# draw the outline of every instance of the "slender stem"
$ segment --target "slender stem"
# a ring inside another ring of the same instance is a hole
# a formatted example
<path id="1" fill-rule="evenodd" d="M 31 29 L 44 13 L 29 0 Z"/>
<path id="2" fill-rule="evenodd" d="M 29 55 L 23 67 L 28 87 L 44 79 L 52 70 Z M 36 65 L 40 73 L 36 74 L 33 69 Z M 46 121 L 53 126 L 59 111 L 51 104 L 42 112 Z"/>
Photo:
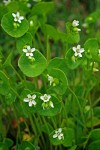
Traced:
<path id="1" fill-rule="evenodd" d="M 23 81 L 22 77 L 21 77 L 14 67 L 11 65 L 10 64 L 11 67 L 14 71 L 20 80 L 21 81 Z"/>
<path id="2" fill-rule="evenodd" d="M 47 61 L 49 61 L 51 57 L 50 48 L 49 42 L 49 38 L 48 35 L 46 39 L 47 47 Z"/>

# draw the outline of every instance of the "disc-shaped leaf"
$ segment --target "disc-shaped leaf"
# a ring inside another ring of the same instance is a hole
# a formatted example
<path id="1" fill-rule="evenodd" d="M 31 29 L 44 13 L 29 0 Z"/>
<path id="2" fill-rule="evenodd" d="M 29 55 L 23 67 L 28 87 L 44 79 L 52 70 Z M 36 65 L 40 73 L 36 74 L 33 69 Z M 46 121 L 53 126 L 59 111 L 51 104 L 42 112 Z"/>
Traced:
<path id="1" fill-rule="evenodd" d="M 88 150 L 100 150 L 100 140 L 93 142 L 88 146 Z"/>
<path id="2" fill-rule="evenodd" d="M 21 55 L 23 52 L 24 51 L 22 51 L 25 45 L 26 46 L 27 45 L 32 46 L 32 35 L 31 34 L 27 32 L 26 34 L 19 38 L 18 38 L 16 43 L 17 49 Z"/>
<path id="3" fill-rule="evenodd" d="M 62 128 L 63 137 L 60 141 L 58 138 L 59 137 L 53 138 L 53 136 L 55 133 L 55 131 L 53 131 L 50 135 L 50 139 L 53 145 L 58 145 L 62 144 L 66 147 L 71 147 L 73 142 L 74 142 L 75 135 L 74 134 L 74 130 L 70 128 Z"/>
<path id="4" fill-rule="evenodd" d="M 19 58 L 18 65 L 21 70 L 26 76 L 30 77 L 34 77 L 40 75 L 45 69 L 47 65 L 47 62 L 45 58 L 40 52 L 36 50 L 34 53 L 34 57 L 35 59 L 36 60 L 32 61 L 29 59 L 28 58 L 25 54 L 21 54 L 23 55 Z"/>
<path id="5" fill-rule="evenodd" d="M 0 142 L 0 150 L 9 150 L 9 149 L 6 144 Z"/>
<path id="6" fill-rule="evenodd" d="M 65 74 L 62 70 L 55 68 L 51 69 L 53 70 L 48 71 L 48 74 L 54 78 L 54 80 L 53 85 L 52 83 L 49 87 L 49 90 L 54 91 L 58 94 L 61 95 L 63 95 L 64 94 L 66 90 L 68 85 L 68 81 L 66 75 Z"/>
<path id="7" fill-rule="evenodd" d="M 49 101 L 50 102 L 52 102 L 54 107 L 49 106 L 49 107 L 43 109 L 43 102 L 44 104 L 43 100 L 39 99 L 37 100 L 39 100 L 38 103 L 38 108 L 37 113 L 44 116 L 54 116 L 60 112 L 61 108 L 61 103 L 57 98 L 52 95 L 51 96 L 51 97 Z M 45 102 L 45 104 L 46 104 L 46 103 Z"/>
<path id="8" fill-rule="evenodd" d="M 76 68 L 82 63 L 83 59 L 81 56 L 81 58 L 77 57 L 77 59 L 74 55 L 74 53 L 72 49 L 69 49 L 67 52 L 65 57 L 67 65 L 70 69 L 75 69 Z"/>
<path id="9" fill-rule="evenodd" d="M 92 131 L 90 135 L 90 139 L 93 140 L 91 141 L 98 140 L 100 139 L 100 129 L 96 129 L 92 130 Z"/>
<path id="10" fill-rule="evenodd" d="M 92 38 L 90 40 L 89 38 L 86 42 L 85 41 L 84 48 L 86 52 L 86 56 L 91 55 L 91 58 L 95 61 L 99 61 L 100 62 L 99 50 L 99 46 L 97 40 L 98 39 Z"/>
<path id="11" fill-rule="evenodd" d="M 9 92 L 10 87 L 9 82 L 9 78 L 7 78 L 5 74 L 1 71 L 0 72 L 0 94 L 5 95 Z"/>
<path id="12" fill-rule="evenodd" d="M 61 70 L 66 74 L 68 70 L 66 60 L 62 58 L 56 57 L 50 61 L 48 65 L 47 69 L 50 70 L 54 68 L 57 68 Z"/>
<path id="13" fill-rule="evenodd" d="M 14 25 L 14 17 L 13 17 L 11 12 L 10 12 L 6 14 L 5 14 L 2 19 L 1 21 L 1 25 L 5 32 L 7 32 L 10 36 L 18 38 L 16 37 L 20 37 L 25 34 L 28 30 L 29 26 L 28 22 L 25 18 L 20 22 L 22 23 L 18 23 L 20 24 L 16 27 Z"/>

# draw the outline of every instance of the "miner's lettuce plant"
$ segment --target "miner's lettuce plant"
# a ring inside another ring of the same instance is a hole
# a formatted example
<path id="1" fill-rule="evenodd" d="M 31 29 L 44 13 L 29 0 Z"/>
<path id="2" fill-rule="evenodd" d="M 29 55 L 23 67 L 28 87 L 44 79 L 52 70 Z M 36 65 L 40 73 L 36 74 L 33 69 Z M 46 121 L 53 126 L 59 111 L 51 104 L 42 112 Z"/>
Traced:
<path id="1" fill-rule="evenodd" d="M 99 86 L 100 82 L 100 45 L 100 30 L 96 31 L 95 26 L 100 15 L 100 10 L 97 10 L 85 18 L 83 27 L 78 20 L 67 21 L 65 25 L 67 31 L 63 32 L 48 23 L 48 15 L 55 7 L 54 2 L 42 2 L 38 0 L 31 1 L 27 0 L 21 0 L 17 1 L 13 0 L 3 0 L 0 4 L 1 33 L 0 56 L 0 133 L 0 149 L 5 150 L 13 149 L 18 150 L 68 150 L 82 150 L 80 149 L 89 150 L 100 150 L 100 128 L 99 130 L 100 123 L 100 90 Z M 84 43 L 80 40 L 84 29 L 86 32 L 86 38 Z M 59 44 L 61 51 L 60 55 L 55 45 Z"/>

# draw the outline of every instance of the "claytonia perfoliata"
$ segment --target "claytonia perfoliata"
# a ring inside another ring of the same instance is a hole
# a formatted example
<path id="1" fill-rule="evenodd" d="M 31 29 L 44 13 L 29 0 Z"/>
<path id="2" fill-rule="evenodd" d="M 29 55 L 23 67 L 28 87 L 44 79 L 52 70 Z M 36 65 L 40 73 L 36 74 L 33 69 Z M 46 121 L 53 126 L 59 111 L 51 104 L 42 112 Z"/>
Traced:
<path id="1" fill-rule="evenodd" d="M 28 98 L 24 98 L 24 102 L 28 102 L 29 103 L 29 107 L 32 107 L 33 104 L 35 107 L 36 104 L 36 100 L 35 102 L 36 96 L 35 94 L 33 95 L 28 94 L 27 97 Z"/>
<path id="2" fill-rule="evenodd" d="M 80 31 L 82 30 L 76 27 L 79 26 L 79 21 L 78 20 L 74 20 L 72 23 L 73 27 L 74 27 L 74 31 Z"/>
<path id="3" fill-rule="evenodd" d="M 74 47 L 72 48 L 74 52 L 74 56 L 77 57 L 77 56 L 82 57 L 82 53 L 84 52 L 84 48 L 80 48 L 82 47 L 79 45 L 76 46 L 78 47 Z"/>
<path id="4" fill-rule="evenodd" d="M 60 140 L 64 139 L 64 134 L 62 132 L 62 128 L 60 128 L 56 130 L 54 136 L 53 134 L 53 138 L 58 138 L 58 140 Z"/>
<path id="5" fill-rule="evenodd" d="M 42 96 L 40 96 L 40 98 L 43 102 L 42 105 L 43 109 L 50 107 L 54 108 L 54 105 L 52 101 L 50 101 L 51 97 L 50 95 L 45 94 Z"/>
<path id="6" fill-rule="evenodd" d="M 3 0 L 3 2 L 6 6 L 7 5 L 12 1 L 10 0 Z"/>
<path id="7" fill-rule="evenodd" d="M 12 13 L 12 15 L 14 18 L 14 22 L 16 22 L 21 23 L 21 22 L 24 18 L 24 16 L 20 16 L 20 13 L 18 12 L 15 14 L 16 13 Z"/>
<path id="8" fill-rule="evenodd" d="M 33 58 L 33 52 L 37 49 L 33 48 L 32 48 L 28 45 L 26 46 L 24 46 L 23 51 L 24 52 L 25 52 L 27 57 L 30 59 L 34 59 L 35 60 L 34 56 Z"/>
<path id="9" fill-rule="evenodd" d="M 98 51 L 99 55 L 100 53 L 100 48 Z"/>
<path id="10" fill-rule="evenodd" d="M 54 81 L 54 78 L 48 74 L 47 75 L 49 83 L 50 81 L 50 87 Z"/>
<path id="11" fill-rule="evenodd" d="M 31 28 L 33 25 L 33 21 L 31 19 L 30 22 L 29 21 Z"/>

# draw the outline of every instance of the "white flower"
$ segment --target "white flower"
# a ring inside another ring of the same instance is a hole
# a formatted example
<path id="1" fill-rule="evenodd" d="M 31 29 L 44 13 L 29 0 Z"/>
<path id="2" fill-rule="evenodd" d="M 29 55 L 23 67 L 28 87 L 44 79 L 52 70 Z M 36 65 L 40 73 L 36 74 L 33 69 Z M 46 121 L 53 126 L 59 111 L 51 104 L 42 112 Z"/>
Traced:
<path id="1" fill-rule="evenodd" d="M 79 21 L 78 20 L 74 20 L 72 23 L 72 24 L 75 28 L 74 27 L 74 31 L 80 31 L 82 30 L 76 27 L 79 26 Z"/>
<path id="2" fill-rule="evenodd" d="M 10 0 L 3 0 L 3 2 L 6 6 L 7 5 L 12 1 Z"/>
<path id="3" fill-rule="evenodd" d="M 80 56 L 78 57 L 82 57 L 82 53 L 84 52 L 84 48 L 80 48 L 82 47 L 79 45 L 76 46 L 78 47 L 74 47 L 72 48 L 75 53 L 74 54 L 75 57 Z"/>
<path id="4" fill-rule="evenodd" d="M 46 94 L 43 95 L 45 96 L 40 96 L 40 99 L 43 101 L 42 105 L 43 109 L 51 107 L 54 108 L 54 105 L 52 101 L 50 101 L 51 96 Z"/>
<path id="5" fill-rule="evenodd" d="M 14 21 L 20 23 L 21 23 L 21 22 L 24 18 L 24 16 L 20 16 L 20 13 L 18 11 L 15 15 L 15 13 L 12 13 L 13 18 L 14 16 Z"/>
<path id="6" fill-rule="evenodd" d="M 46 94 L 43 95 L 45 96 L 40 96 L 40 99 L 44 101 L 42 102 L 48 102 L 50 100 L 51 96 Z"/>
<path id="7" fill-rule="evenodd" d="M 30 26 L 33 26 L 33 21 L 31 20 L 30 22 Z"/>
<path id="8" fill-rule="evenodd" d="M 31 6 L 31 4 L 29 3 L 27 3 L 27 7 L 30 8 Z"/>
<path id="9" fill-rule="evenodd" d="M 60 128 L 56 130 L 54 136 L 53 134 L 53 138 L 58 138 L 58 140 L 60 140 L 64 139 L 64 134 L 62 132 L 62 128 Z"/>
<path id="10" fill-rule="evenodd" d="M 79 26 L 79 21 L 78 20 L 74 20 L 72 23 L 73 26 Z"/>
<path id="11" fill-rule="evenodd" d="M 100 48 L 98 51 L 99 55 L 100 53 Z"/>
<path id="12" fill-rule="evenodd" d="M 50 81 L 50 87 L 54 81 L 54 78 L 48 74 L 47 75 L 49 83 Z"/>
<path id="13" fill-rule="evenodd" d="M 31 96 L 29 93 L 27 96 L 27 98 L 24 98 L 24 102 L 28 102 L 29 103 L 29 107 L 32 107 L 33 104 L 35 107 L 36 103 L 36 100 L 35 102 L 36 96 L 35 94 Z"/>
<path id="14" fill-rule="evenodd" d="M 25 52 L 27 57 L 30 59 L 32 59 L 33 55 L 33 52 L 37 49 L 33 48 L 32 49 L 29 45 L 27 46 L 23 49 L 23 52 Z"/>

